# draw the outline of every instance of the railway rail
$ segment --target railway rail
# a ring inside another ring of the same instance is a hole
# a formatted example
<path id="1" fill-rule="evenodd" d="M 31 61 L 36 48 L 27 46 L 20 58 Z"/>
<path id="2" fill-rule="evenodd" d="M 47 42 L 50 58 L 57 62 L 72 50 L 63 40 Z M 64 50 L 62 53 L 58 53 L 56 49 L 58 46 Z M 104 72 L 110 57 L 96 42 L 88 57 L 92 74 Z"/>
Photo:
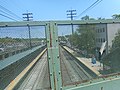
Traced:
<path id="1" fill-rule="evenodd" d="M 42 57 L 37 63 L 27 76 L 24 80 L 20 86 L 21 87 L 16 88 L 19 90 L 39 90 L 37 89 L 41 90 L 46 88 L 49 89 L 50 87 L 48 76 L 45 75 L 48 75 L 47 71 L 48 73 L 47 60 L 47 53 L 45 53 Z M 43 80 L 46 79 L 48 80 Z"/>
<path id="2" fill-rule="evenodd" d="M 18 86 L 14 89 L 21 90 L 50 90 L 50 85 L 49 72 L 48 68 L 47 53 L 45 53 L 31 70 L 19 86 Z M 83 82 L 81 81 L 92 79 L 93 77 L 86 71 L 74 60 L 76 59 L 72 57 L 67 51 L 60 47 L 60 60 L 62 75 L 62 82 L 63 86 L 70 85 L 68 84 L 73 84 L 77 82 Z"/>
<path id="3" fill-rule="evenodd" d="M 75 58 L 74 58 L 66 51 L 62 48 L 60 49 L 61 63 L 62 73 L 63 81 L 63 85 L 66 85 L 71 83 L 82 82 L 83 81 L 92 79 L 93 77 L 79 65 L 75 60 Z"/>

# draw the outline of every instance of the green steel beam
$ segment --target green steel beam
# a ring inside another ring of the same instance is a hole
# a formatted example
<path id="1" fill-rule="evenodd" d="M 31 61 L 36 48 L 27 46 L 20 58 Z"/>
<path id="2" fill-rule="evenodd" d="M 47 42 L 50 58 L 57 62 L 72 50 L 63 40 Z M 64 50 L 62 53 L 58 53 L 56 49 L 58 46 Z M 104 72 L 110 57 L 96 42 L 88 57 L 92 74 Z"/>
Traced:
<path id="1" fill-rule="evenodd" d="M 108 19 L 104 20 L 82 20 L 84 21 L 80 20 L 71 20 L 73 21 L 68 20 L 54 21 L 26 21 L 12 22 L 0 22 L 0 26 L 28 26 L 26 25 L 35 26 L 45 26 L 47 22 L 48 23 L 53 22 L 58 24 L 59 25 L 65 25 L 78 24 L 76 25 L 81 24 L 94 24 L 107 23 L 120 23 L 120 20 L 118 19 Z"/>
<path id="2" fill-rule="evenodd" d="M 76 24 L 74 25 L 83 24 L 94 24 L 111 23 L 120 23 L 120 20 L 116 20 L 110 19 L 108 20 L 94 20 L 82 21 L 78 20 L 68 21 L 34 21 L 26 22 L 28 21 L 14 22 L 0 22 L 0 26 L 3 27 L 8 27 L 6 26 L 10 27 L 23 26 L 29 26 L 27 25 L 34 26 L 45 26 L 46 28 L 47 45 L 48 61 L 49 67 L 50 81 L 51 89 L 54 90 L 119 90 L 120 81 L 120 77 L 119 76 L 115 76 L 105 79 L 107 78 L 101 78 L 94 80 L 88 82 L 83 84 L 72 86 L 74 85 L 63 87 L 62 86 L 62 81 L 60 67 L 59 49 L 58 44 L 58 34 L 57 25 L 69 25 L 74 24 L 72 25 Z"/>
<path id="3" fill-rule="evenodd" d="M 68 86 L 64 87 L 63 90 L 119 90 L 120 88 L 119 84 L 120 86 L 120 76 L 118 75 L 115 76 L 113 76 L 106 78 L 101 78 L 94 80 L 92 80 L 86 83 L 81 83 L 80 85 Z"/>
<path id="4" fill-rule="evenodd" d="M 49 22 L 46 26 L 46 29 L 47 43 L 48 59 L 49 66 L 48 64 L 49 68 L 50 78 L 50 81 L 51 89 L 54 90 L 60 90 L 62 87 L 61 75 L 60 66 L 59 52 L 58 39 L 57 24 L 52 22 L 50 24 Z"/>
<path id="5" fill-rule="evenodd" d="M 27 25 L 32 26 L 45 26 L 47 22 L 43 21 L 21 21 L 17 22 L 0 22 L 0 26 L 5 27 L 9 26 L 10 27 L 14 27 L 25 26 L 29 26 Z"/>
<path id="6" fill-rule="evenodd" d="M 50 83 L 51 89 L 54 90 L 54 82 L 53 84 L 54 80 L 53 71 L 53 66 L 52 53 L 52 49 L 50 45 L 51 44 L 50 37 L 51 30 L 52 28 L 50 30 L 50 24 L 48 24 L 50 23 L 46 24 L 46 30 L 44 31 L 46 31 L 47 45 L 47 54 L 48 56 L 47 57 L 49 69 Z"/>
<path id="7" fill-rule="evenodd" d="M 78 20 L 66 21 L 68 20 L 64 21 L 54 21 L 59 25 L 69 25 L 74 24 L 72 25 L 76 24 L 74 25 L 85 24 L 100 24 L 104 23 L 102 24 L 107 23 L 120 23 L 120 22 L 119 18 L 118 20 L 114 19 L 108 19 L 104 20 Z"/>
<path id="8" fill-rule="evenodd" d="M 73 86 L 62 87 L 61 75 L 60 66 L 59 54 L 58 43 L 57 44 L 58 38 L 57 25 L 61 25 L 72 24 L 70 23 L 74 24 L 78 24 L 76 23 L 83 24 L 87 24 L 102 23 L 120 23 L 118 22 L 111 21 L 107 22 L 109 21 L 99 22 L 81 22 L 81 23 L 78 21 L 73 21 L 75 22 L 67 21 L 69 22 L 65 21 L 66 22 L 62 21 L 51 21 L 53 22 L 49 22 L 49 29 L 45 32 L 47 33 L 49 37 L 47 38 L 48 48 L 48 56 L 51 57 L 51 61 L 49 60 L 50 61 L 49 68 L 52 70 L 49 70 L 53 72 L 49 73 L 53 75 L 51 82 L 51 85 L 53 90 L 117 90 L 119 87 L 120 78 L 117 77 L 116 79 L 116 76 L 111 78 L 112 77 L 108 78 L 101 78 L 91 81 L 87 82 L 86 84 L 82 84 Z M 48 59 L 50 59 L 49 57 Z M 109 86 L 110 84 L 110 88 Z M 117 84 L 114 84 L 115 83 Z M 112 88 L 113 87 L 115 88 Z"/>

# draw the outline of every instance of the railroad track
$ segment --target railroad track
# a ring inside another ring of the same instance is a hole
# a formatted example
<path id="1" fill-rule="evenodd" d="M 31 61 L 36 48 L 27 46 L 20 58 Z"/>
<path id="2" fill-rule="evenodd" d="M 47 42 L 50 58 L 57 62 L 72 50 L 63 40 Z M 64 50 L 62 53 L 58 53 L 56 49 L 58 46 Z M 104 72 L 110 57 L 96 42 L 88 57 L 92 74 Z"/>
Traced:
<path id="1" fill-rule="evenodd" d="M 26 77 L 20 86 L 20 87 L 17 88 L 17 90 L 50 90 L 50 85 L 48 69 L 47 57 L 47 53 L 45 53 L 36 64 Z M 82 82 L 84 80 L 88 80 L 92 78 L 93 77 L 89 75 L 75 60 L 75 58 L 74 58 L 66 51 L 62 48 L 60 46 L 60 60 L 62 75 L 62 82 L 64 86 L 73 83 L 71 84 L 78 82 Z"/>
<path id="2" fill-rule="evenodd" d="M 43 84 L 41 83 L 45 83 L 48 85 L 46 86 L 50 86 L 48 81 L 50 80 L 48 80 L 44 82 L 43 81 L 44 78 L 49 77 L 45 75 L 48 71 L 47 68 L 49 68 L 45 66 L 47 66 L 47 53 L 45 53 L 42 57 L 33 68 L 27 76 L 23 82 L 18 89 L 19 90 L 34 90 L 41 89 L 42 90 L 42 88 L 45 88 L 43 87 L 48 88 L 50 87 L 48 87 L 42 86 Z"/>
<path id="3" fill-rule="evenodd" d="M 76 59 L 72 57 L 68 52 L 61 48 L 60 49 L 61 61 L 62 75 L 63 79 L 62 82 L 63 80 L 63 85 L 66 85 L 71 83 L 80 82 L 91 79 L 93 77 L 87 73 L 75 60 Z M 69 76 L 69 80 L 68 78 Z"/>

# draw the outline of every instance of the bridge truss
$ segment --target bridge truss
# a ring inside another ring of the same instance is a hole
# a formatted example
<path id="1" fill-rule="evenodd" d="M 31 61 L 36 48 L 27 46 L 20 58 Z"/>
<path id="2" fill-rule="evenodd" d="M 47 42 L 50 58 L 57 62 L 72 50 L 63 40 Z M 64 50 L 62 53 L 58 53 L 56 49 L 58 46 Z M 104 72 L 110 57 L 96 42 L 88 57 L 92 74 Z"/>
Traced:
<path id="1" fill-rule="evenodd" d="M 93 79 L 88 81 L 84 83 L 71 85 L 67 86 L 63 86 L 62 84 L 62 80 L 60 66 L 60 59 L 59 52 L 58 35 L 58 25 L 80 25 L 98 24 L 115 23 L 120 23 L 120 20 L 101 20 L 85 21 L 77 21 L 73 20 L 75 21 L 34 21 L 26 22 L 28 21 L 18 22 L 0 22 L 0 27 L 18 27 L 27 26 L 45 26 L 46 34 L 47 50 L 48 61 L 50 81 L 51 89 L 54 90 L 119 90 L 120 79 L 120 75 L 118 74 L 110 76 L 106 76 L 106 77 L 103 76 L 96 79 Z"/>

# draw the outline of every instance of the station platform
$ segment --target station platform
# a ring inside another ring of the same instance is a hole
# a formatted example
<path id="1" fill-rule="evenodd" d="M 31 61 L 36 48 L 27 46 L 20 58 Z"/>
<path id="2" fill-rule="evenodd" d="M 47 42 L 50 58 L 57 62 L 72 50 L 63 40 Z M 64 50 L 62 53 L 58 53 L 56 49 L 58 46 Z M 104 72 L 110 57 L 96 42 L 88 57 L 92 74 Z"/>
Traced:
<path id="1" fill-rule="evenodd" d="M 22 78 L 24 78 L 24 76 L 29 72 L 30 69 L 35 65 L 36 62 L 38 61 L 40 58 L 46 52 L 47 49 L 46 48 L 13 80 L 9 84 L 4 90 L 14 90 L 15 87 L 16 87 L 17 84 L 19 84 L 20 81 L 22 80 Z M 35 79 L 36 73 L 35 74 L 33 78 L 33 80 Z M 21 90 L 28 90 L 28 89 L 21 89 Z M 30 87 L 30 86 L 29 86 Z M 0 89 L 1 90 L 1 89 Z M 30 90 L 30 89 L 29 90 Z"/>
<path id="2" fill-rule="evenodd" d="M 44 46 L 41 46 L 43 45 L 36 47 L 33 48 L 18 54 L 14 55 L 3 60 L 0 60 L 0 70 L 1 70 L 10 65 L 16 62 L 17 61 L 18 61 L 24 57 L 28 55 L 29 55 L 29 54 L 34 52 Z"/>
<path id="3" fill-rule="evenodd" d="M 92 58 L 79 57 L 79 56 L 75 54 L 75 51 L 74 51 L 68 47 L 67 46 L 63 46 L 64 48 L 74 56 L 75 56 L 76 60 L 77 59 L 83 64 L 96 74 L 96 75 L 101 76 L 100 72 L 98 71 L 103 70 L 103 65 L 102 62 L 101 65 L 99 61 L 96 61 L 96 64 L 91 63 L 92 59 Z"/>

